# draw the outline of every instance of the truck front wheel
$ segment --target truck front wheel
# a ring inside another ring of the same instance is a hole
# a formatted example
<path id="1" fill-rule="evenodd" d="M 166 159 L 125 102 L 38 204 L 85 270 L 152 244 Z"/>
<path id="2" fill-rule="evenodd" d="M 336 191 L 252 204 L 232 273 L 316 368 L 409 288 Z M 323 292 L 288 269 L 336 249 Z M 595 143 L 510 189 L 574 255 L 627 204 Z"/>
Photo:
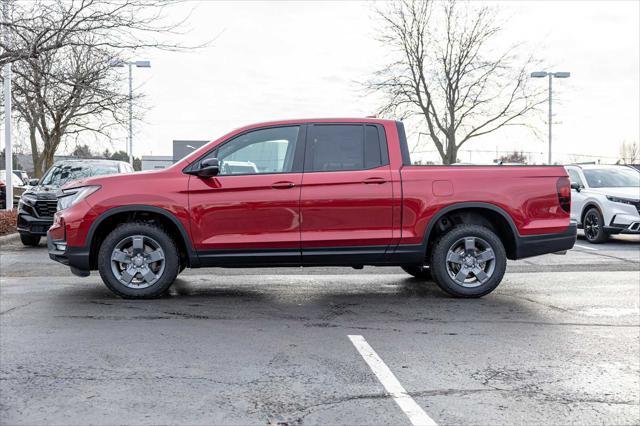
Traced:
<path id="1" fill-rule="evenodd" d="M 98 256 L 98 268 L 102 279 L 107 287 L 116 294 L 125 298 L 153 298 L 162 295 L 173 283 L 179 271 L 180 263 L 178 251 L 173 240 L 161 227 L 147 223 L 128 223 L 119 226 L 110 233 L 101 244 Z"/>
<path id="2" fill-rule="evenodd" d="M 483 296 L 494 290 L 501 281 L 506 269 L 506 253 L 500 238 L 488 228 L 476 225 L 461 225 L 455 227 L 439 239 L 432 248 L 430 267 L 434 280 L 441 289 L 452 296 L 466 298 L 475 298 Z"/>

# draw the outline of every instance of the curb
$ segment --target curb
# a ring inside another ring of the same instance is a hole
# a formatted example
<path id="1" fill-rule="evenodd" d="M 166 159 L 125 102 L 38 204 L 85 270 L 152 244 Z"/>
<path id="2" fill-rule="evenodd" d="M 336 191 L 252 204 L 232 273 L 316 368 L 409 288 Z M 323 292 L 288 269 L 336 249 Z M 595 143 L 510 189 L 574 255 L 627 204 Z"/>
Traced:
<path id="1" fill-rule="evenodd" d="M 0 244 L 4 245 L 5 244 L 13 242 L 19 240 L 19 235 L 21 235 L 17 232 L 13 233 L 8 235 L 0 236 Z"/>

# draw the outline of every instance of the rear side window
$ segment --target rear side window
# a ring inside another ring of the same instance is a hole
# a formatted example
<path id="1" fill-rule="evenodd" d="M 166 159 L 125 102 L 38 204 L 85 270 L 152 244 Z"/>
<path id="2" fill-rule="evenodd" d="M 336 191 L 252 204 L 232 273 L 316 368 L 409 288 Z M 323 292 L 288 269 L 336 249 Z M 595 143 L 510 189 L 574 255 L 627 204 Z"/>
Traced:
<path id="1" fill-rule="evenodd" d="M 388 163 L 388 156 L 386 152 L 386 144 L 382 144 L 377 126 L 370 125 L 348 125 L 337 124 L 335 125 L 309 125 L 307 136 L 307 145 L 305 157 L 305 171 L 310 172 L 361 170 L 375 168 Z"/>

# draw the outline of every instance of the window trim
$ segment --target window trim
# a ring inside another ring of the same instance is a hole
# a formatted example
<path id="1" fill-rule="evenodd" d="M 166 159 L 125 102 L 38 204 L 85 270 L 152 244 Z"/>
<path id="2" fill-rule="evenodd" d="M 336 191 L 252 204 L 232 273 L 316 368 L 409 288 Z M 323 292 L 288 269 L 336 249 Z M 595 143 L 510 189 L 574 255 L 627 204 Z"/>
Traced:
<path id="1" fill-rule="evenodd" d="M 305 136 L 305 147 L 303 161 L 303 173 L 333 173 L 361 171 L 373 170 L 390 165 L 388 147 L 385 129 L 381 124 L 364 122 L 309 122 L 306 127 L 306 131 L 307 133 L 312 126 L 338 126 L 342 125 L 357 126 L 361 126 L 363 134 L 363 142 L 366 147 L 366 126 L 372 126 L 376 128 L 378 132 L 378 139 L 380 147 L 381 157 L 381 164 L 372 167 L 364 168 L 337 170 L 330 170 L 326 171 L 320 170 L 307 170 L 308 163 L 306 142 L 308 139 L 308 133 Z"/>
<path id="2" fill-rule="evenodd" d="M 293 162 L 291 171 L 282 172 L 260 173 L 251 173 L 220 175 L 216 175 L 215 178 L 239 176 L 260 176 L 277 175 L 297 173 L 302 173 L 306 140 L 306 123 L 294 123 L 290 124 L 272 125 L 252 128 L 232 136 L 220 143 L 210 150 L 203 154 L 183 169 L 182 172 L 187 174 L 196 169 L 200 162 L 212 153 L 218 150 L 226 144 L 231 142 L 237 138 L 256 131 L 281 128 L 294 127 L 299 128 Z"/>

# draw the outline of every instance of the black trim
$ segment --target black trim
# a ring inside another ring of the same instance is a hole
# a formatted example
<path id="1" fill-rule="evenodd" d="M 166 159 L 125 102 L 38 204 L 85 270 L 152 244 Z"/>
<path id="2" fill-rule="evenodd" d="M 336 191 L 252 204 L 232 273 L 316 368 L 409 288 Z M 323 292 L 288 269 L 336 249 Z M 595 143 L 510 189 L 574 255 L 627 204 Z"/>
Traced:
<path id="1" fill-rule="evenodd" d="M 514 239 L 512 242 L 517 243 L 516 241 L 519 236 L 519 233 L 515 224 L 509 214 L 501 208 L 493 204 L 481 202 L 463 202 L 459 203 L 453 204 L 439 210 L 437 214 L 432 217 L 425 231 L 425 235 L 423 241 L 424 246 L 429 240 L 430 235 L 434 227 L 442 217 L 451 212 L 457 210 L 471 208 L 486 209 L 499 214 L 507 221 Z"/>
<path id="2" fill-rule="evenodd" d="M 264 267 L 297 266 L 301 266 L 301 253 L 299 249 L 227 249 L 225 250 L 200 250 L 197 253 L 201 267 Z"/>
<path id="3" fill-rule="evenodd" d="M 340 172 L 353 171 L 374 170 L 381 167 L 389 165 L 389 155 L 386 134 L 382 125 L 374 123 L 360 122 L 310 122 L 306 124 L 305 135 L 305 145 L 303 166 L 303 173 L 323 173 Z M 381 153 L 381 164 L 366 168 L 330 170 L 312 170 L 312 160 L 311 153 L 307 148 L 308 131 L 314 126 L 361 126 L 363 134 L 362 136 L 364 145 L 366 146 L 366 126 L 371 126 L 376 128 L 378 132 L 378 137 Z"/>
<path id="4" fill-rule="evenodd" d="M 424 262 L 424 249 L 422 245 L 401 245 L 392 254 L 388 250 L 388 246 L 359 246 L 329 247 L 298 249 L 237 249 L 197 251 L 201 267 L 263 267 L 302 266 L 360 266 L 364 265 L 385 266 L 400 266 Z"/>
<path id="5" fill-rule="evenodd" d="M 577 236 L 577 222 L 571 222 L 565 232 L 560 233 L 526 236 L 519 236 L 516 240 L 516 259 L 520 259 L 539 255 L 569 250 L 574 246 Z"/>
<path id="6" fill-rule="evenodd" d="M 85 247 L 66 247 L 66 251 L 57 250 L 54 243 L 64 241 L 54 241 L 48 233 L 47 235 L 47 246 L 50 259 L 69 266 L 73 274 L 78 276 L 85 277 L 90 275 L 90 263 L 89 248 Z"/>
<path id="7" fill-rule="evenodd" d="M 403 122 L 399 121 L 396 121 L 396 125 L 399 139 L 400 148 L 402 159 L 402 164 L 405 166 L 409 166 L 413 163 L 411 163 L 410 153 L 406 136 L 406 134 Z"/>
<path id="8" fill-rule="evenodd" d="M 144 205 L 128 205 L 110 209 L 104 212 L 94 220 L 90 227 L 85 240 L 85 247 L 91 247 L 96 229 L 98 228 L 103 221 L 116 214 L 128 212 L 146 212 L 157 213 L 170 220 L 178 229 L 183 239 L 189 259 L 190 267 L 194 268 L 199 267 L 198 253 L 194 250 L 190 237 L 180 221 L 169 211 L 159 207 Z"/>

